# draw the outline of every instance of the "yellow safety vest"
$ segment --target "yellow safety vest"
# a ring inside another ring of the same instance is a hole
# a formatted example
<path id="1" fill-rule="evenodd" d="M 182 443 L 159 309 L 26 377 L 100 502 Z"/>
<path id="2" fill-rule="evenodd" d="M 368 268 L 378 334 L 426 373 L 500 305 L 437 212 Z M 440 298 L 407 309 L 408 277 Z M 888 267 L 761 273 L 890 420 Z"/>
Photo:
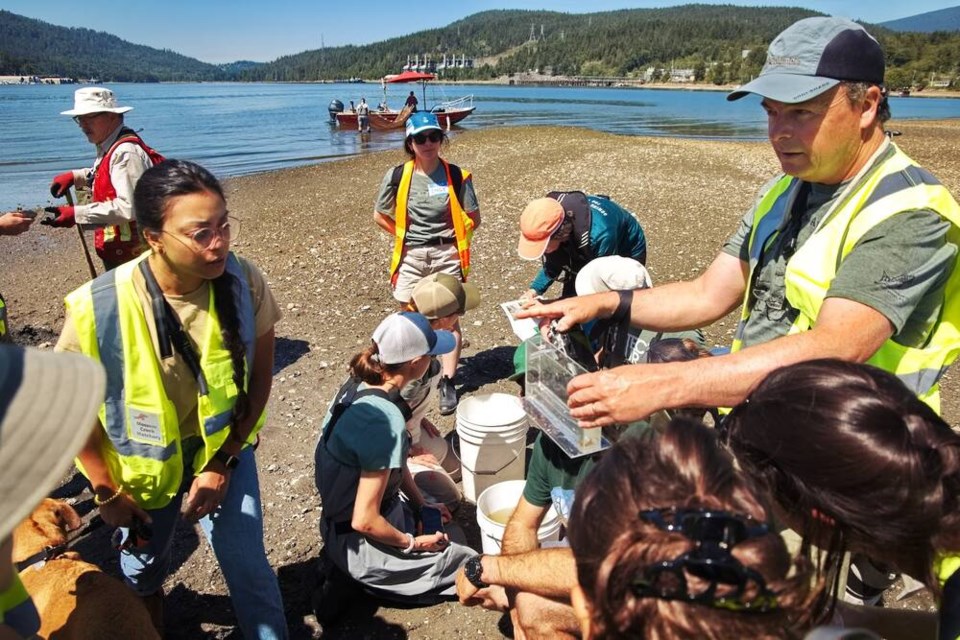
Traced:
<path id="1" fill-rule="evenodd" d="M 18 573 L 14 570 L 11 584 L 6 590 L 0 591 L 0 624 L 4 624 L 14 629 L 21 637 L 28 638 L 35 636 L 40 630 L 41 622 L 33 601 L 23 585 Z"/>
<path id="2" fill-rule="evenodd" d="M 473 221 L 463 210 L 459 201 L 459 194 L 455 193 L 448 162 L 440 159 L 445 170 L 449 195 L 449 209 L 454 229 L 461 270 L 464 280 L 468 277 L 470 266 L 470 248 L 474 227 Z M 389 271 L 391 276 L 391 281 L 395 282 L 403 255 L 404 243 L 407 226 L 407 205 L 409 190 L 414 170 L 415 162 L 411 160 L 405 163 L 396 196 L 395 223 L 395 243 Z M 470 173 L 462 169 L 463 182 L 470 178 Z"/>
<path id="3" fill-rule="evenodd" d="M 793 334 L 808 330 L 815 323 L 825 296 L 843 261 L 867 232 L 878 224 L 901 212 L 924 209 L 935 211 L 951 224 L 946 241 L 960 245 L 960 206 L 935 177 L 913 161 L 893 143 L 889 143 L 869 168 L 844 190 L 810 237 L 788 261 L 785 275 L 786 299 L 800 313 L 788 332 Z M 939 412 L 939 380 L 960 351 L 960 273 L 956 261 L 945 288 L 942 312 L 922 345 L 902 345 L 891 339 L 886 341 L 867 362 L 895 374 L 927 404 Z M 743 330 L 750 315 L 750 286 L 764 250 L 790 212 L 802 181 L 784 175 L 761 199 L 757 206 L 749 242 L 749 276 L 740 321 L 731 351 L 742 349 Z"/>
<path id="4" fill-rule="evenodd" d="M 4 300 L 0 295 L 0 339 L 4 338 L 8 332 L 7 323 L 7 312 Z"/>
<path id="5" fill-rule="evenodd" d="M 102 275 L 67 295 L 66 304 L 77 331 L 83 353 L 103 364 L 107 373 L 106 400 L 98 415 L 108 436 L 101 453 L 113 479 L 144 508 L 157 509 L 166 506 L 178 492 L 184 472 L 177 410 L 164 391 L 160 363 L 145 319 L 144 310 L 132 281 L 134 270 L 149 256 L 149 252 Z M 199 432 L 204 444 L 196 454 L 191 467 L 197 472 L 201 471 L 227 439 L 237 392 L 230 353 L 223 344 L 211 286 L 205 336 L 199 347 L 200 364 L 209 386 L 207 395 L 198 395 Z M 238 306 L 239 332 L 246 349 L 247 384 L 253 364 L 255 332 L 252 298 L 246 276 L 237 258 L 230 253 L 226 269 L 233 277 L 233 297 Z M 265 411 L 256 424 L 247 442 L 253 442 L 265 419 Z M 78 468 L 87 475 L 78 459 Z"/>

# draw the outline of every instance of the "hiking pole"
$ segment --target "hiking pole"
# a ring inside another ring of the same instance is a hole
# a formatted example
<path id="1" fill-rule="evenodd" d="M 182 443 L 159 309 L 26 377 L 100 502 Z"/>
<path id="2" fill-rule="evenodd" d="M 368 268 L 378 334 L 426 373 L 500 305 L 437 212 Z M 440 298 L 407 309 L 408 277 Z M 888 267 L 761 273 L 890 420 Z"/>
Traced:
<path id="1" fill-rule="evenodd" d="M 90 254 L 84 233 L 80 225 L 75 225 L 80 238 L 87 264 L 92 279 L 94 279 L 98 276 Z M 69 206 L 74 206 L 72 192 L 69 188 L 65 193 L 66 200 Z"/>

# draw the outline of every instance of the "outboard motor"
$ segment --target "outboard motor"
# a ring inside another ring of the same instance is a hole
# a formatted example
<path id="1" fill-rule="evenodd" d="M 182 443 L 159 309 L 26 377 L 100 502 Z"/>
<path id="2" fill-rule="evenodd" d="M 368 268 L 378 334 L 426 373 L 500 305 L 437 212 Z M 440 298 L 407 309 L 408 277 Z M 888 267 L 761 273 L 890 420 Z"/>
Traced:
<path id="1" fill-rule="evenodd" d="M 328 110 L 331 121 L 335 123 L 336 121 L 336 114 L 344 111 L 344 106 L 343 102 L 337 99 L 333 99 L 328 106 Z"/>

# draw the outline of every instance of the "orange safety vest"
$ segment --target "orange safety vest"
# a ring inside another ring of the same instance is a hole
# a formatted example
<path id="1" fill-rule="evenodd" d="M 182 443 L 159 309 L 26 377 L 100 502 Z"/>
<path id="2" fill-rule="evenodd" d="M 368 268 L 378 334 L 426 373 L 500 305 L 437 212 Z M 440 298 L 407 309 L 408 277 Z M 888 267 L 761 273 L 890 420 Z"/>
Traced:
<path id="1" fill-rule="evenodd" d="M 463 210 L 459 200 L 459 194 L 455 193 L 449 164 L 441 159 L 446 175 L 449 198 L 448 210 L 452 220 L 463 280 L 466 281 L 470 267 L 470 248 L 474 227 L 473 221 Z M 404 164 L 401 178 L 397 188 L 395 218 L 395 244 L 390 266 L 391 283 L 395 284 L 403 255 L 407 223 L 407 202 L 415 163 L 413 159 Z M 462 170 L 463 182 L 470 178 L 470 173 Z"/>

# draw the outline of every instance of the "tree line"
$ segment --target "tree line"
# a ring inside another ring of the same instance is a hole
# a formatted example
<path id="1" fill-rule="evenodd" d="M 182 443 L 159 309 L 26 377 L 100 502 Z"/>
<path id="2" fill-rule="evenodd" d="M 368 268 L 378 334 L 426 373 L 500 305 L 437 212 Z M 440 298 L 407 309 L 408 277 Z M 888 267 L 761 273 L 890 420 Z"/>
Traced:
<path id="1" fill-rule="evenodd" d="M 443 70 L 442 77 L 455 80 L 476 80 L 532 71 L 558 76 L 597 76 L 665 80 L 673 69 L 690 69 L 696 81 L 720 84 L 745 82 L 759 73 L 765 58 L 766 46 L 775 35 L 797 19 L 820 14 L 799 8 L 760 8 L 717 5 L 688 5 L 661 9 L 637 9 L 581 14 L 544 11 L 498 10 L 477 13 L 449 25 L 367 45 L 322 48 L 282 57 L 270 63 L 237 62 L 230 65 L 211 65 L 170 51 L 132 44 L 104 32 L 55 26 L 0 10 L 0 75 L 53 75 L 76 78 L 97 78 L 104 81 L 316 81 L 356 78 L 372 80 L 400 71 L 410 55 L 429 56 L 434 63 L 451 56 L 472 58 L 475 67 Z M 893 90 L 926 84 L 932 79 L 957 83 L 960 72 L 960 33 L 899 33 L 868 24 L 869 29 L 880 41 L 887 55 L 887 83 Z"/>

